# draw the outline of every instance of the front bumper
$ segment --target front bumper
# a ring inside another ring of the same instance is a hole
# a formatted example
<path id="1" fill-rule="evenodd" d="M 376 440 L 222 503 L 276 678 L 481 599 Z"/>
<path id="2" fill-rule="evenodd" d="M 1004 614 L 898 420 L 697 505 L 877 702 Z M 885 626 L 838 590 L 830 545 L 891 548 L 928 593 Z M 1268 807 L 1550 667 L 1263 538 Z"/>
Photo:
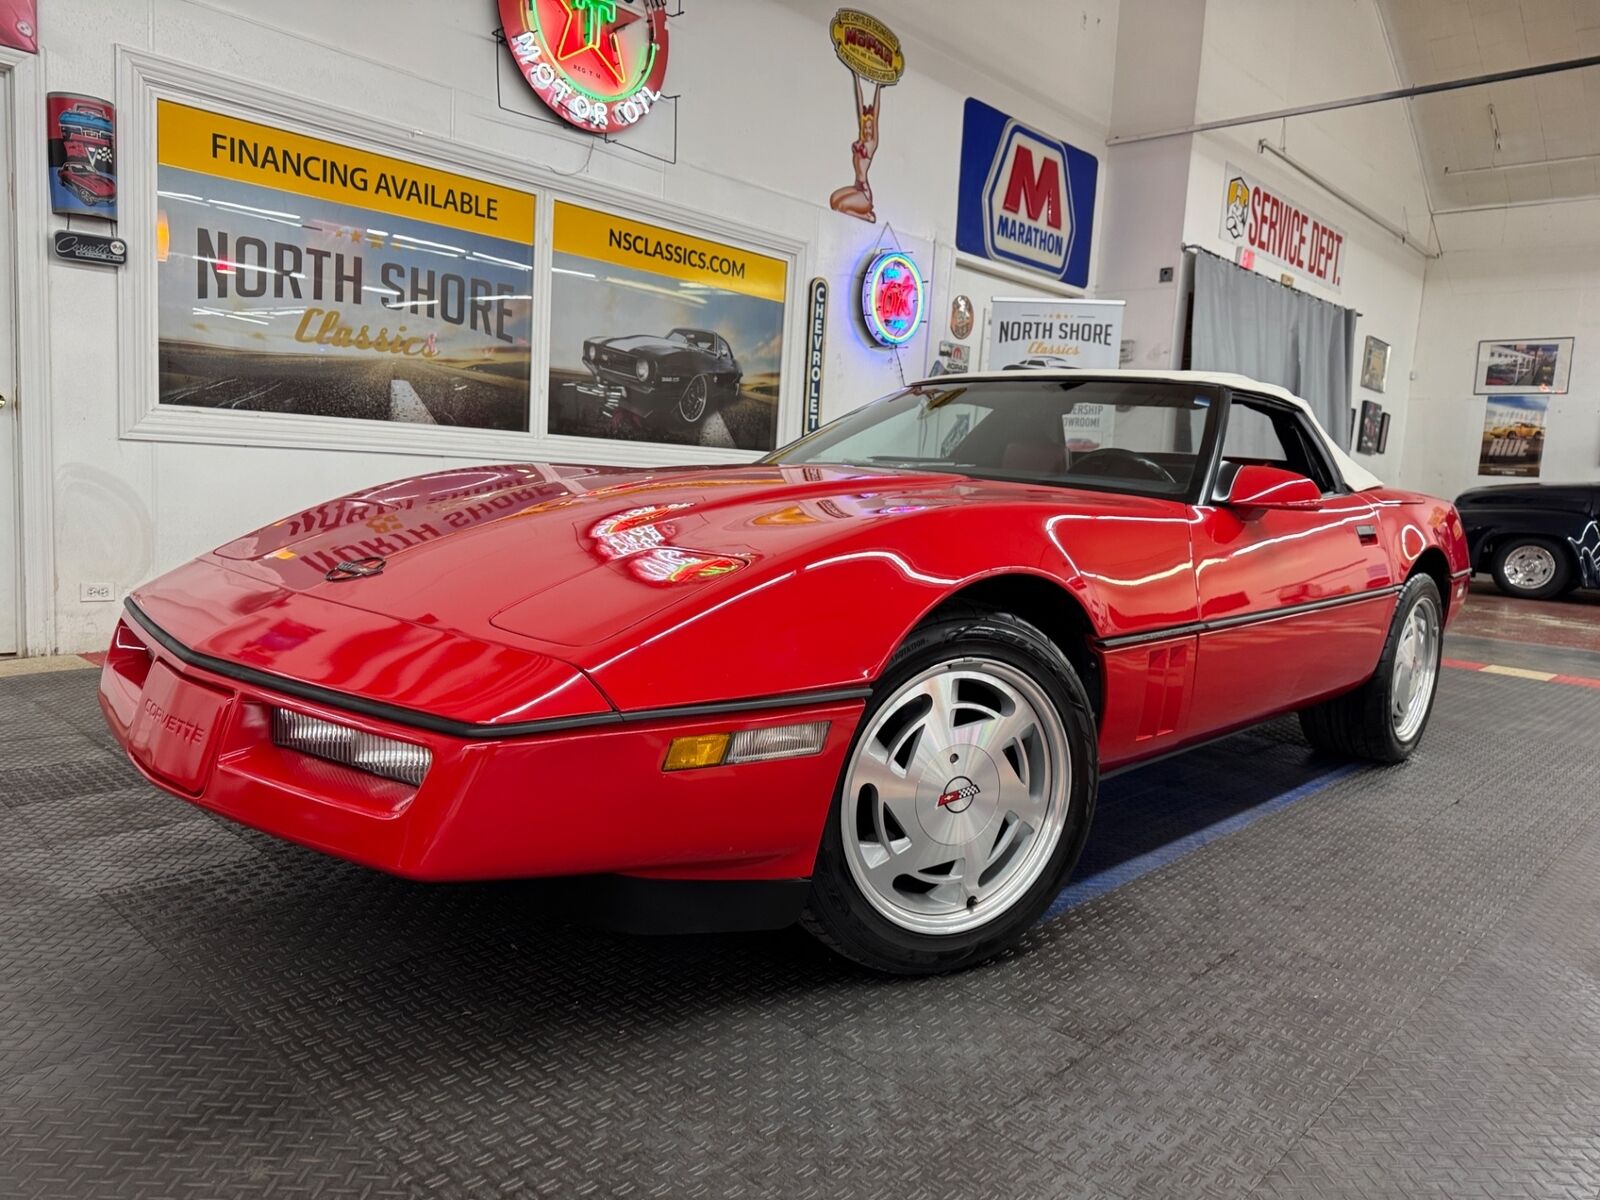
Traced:
<path id="1" fill-rule="evenodd" d="M 150 782 L 207 810 L 284 839 L 397 875 L 435 881 L 619 873 L 658 879 L 785 880 L 809 876 L 842 763 L 863 708 L 861 700 L 818 700 L 779 707 L 634 720 L 614 713 L 606 723 L 528 736 L 456 736 L 291 695 L 260 682 L 260 672 L 244 680 L 185 661 L 129 614 L 119 625 L 101 676 L 99 700 L 107 722 L 134 764 Z M 417 788 L 282 748 L 271 741 L 272 709 L 281 707 L 428 748 L 432 764 Z M 822 753 L 808 757 L 666 773 L 661 769 L 672 738 L 814 720 L 831 723 Z"/>

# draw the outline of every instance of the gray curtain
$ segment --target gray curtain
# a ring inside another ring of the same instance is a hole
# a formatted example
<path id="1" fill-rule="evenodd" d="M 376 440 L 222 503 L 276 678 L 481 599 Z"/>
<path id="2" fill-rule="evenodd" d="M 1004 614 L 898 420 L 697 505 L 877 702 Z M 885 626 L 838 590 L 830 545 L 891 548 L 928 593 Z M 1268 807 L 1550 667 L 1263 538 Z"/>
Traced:
<path id="1" fill-rule="evenodd" d="M 1299 292 L 1202 250 L 1194 254 L 1194 304 L 1191 338 L 1191 367 L 1197 370 L 1235 372 L 1288 389 L 1308 402 L 1319 421 L 1341 445 L 1349 446 L 1356 312 Z"/>

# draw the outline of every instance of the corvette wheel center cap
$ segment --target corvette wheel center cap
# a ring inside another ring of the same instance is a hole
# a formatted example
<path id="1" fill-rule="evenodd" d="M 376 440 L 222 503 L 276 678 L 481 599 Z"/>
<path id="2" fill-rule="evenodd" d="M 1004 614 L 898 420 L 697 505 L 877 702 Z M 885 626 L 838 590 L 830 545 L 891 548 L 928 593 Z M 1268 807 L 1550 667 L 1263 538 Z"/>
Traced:
<path id="1" fill-rule="evenodd" d="M 916 808 L 920 823 L 931 838 L 946 845 L 959 846 L 972 841 L 989 825 L 999 804 L 999 776 L 993 761 L 985 751 L 973 744 L 949 746 L 938 753 L 919 784 Z"/>

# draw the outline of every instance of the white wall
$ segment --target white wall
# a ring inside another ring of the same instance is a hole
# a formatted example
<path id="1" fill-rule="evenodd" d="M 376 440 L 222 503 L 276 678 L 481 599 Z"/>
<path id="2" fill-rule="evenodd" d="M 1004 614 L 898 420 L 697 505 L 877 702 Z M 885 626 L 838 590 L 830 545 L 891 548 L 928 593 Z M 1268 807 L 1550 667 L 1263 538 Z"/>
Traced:
<path id="1" fill-rule="evenodd" d="M 1407 484 L 1448 498 L 1481 483 L 1508 481 L 1477 475 L 1486 398 L 1472 394 L 1478 341 L 1567 336 L 1576 338 L 1569 393 L 1550 397 L 1541 482 L 1600 481 L 1600 199 L 1469 214 L 1441 215 L 1436 220 L 1447 254 L 1429 267 L 1423 301 L 1405 461 Z"/>
<path id="2" fill-rule="evenodd" d="M 829 211 L 826 196 L 849 179 L 856 118 L 850 76 L 834 57 L 826 28 L 836 5 L 808 0 L 689 0 L 675 22 L 667 91 L 678 94 L 676 164 L 663 163 L 501 108 L 506 53 L 492 40 L 498 21 L 492 0 L 121 0 L 47 0 L 40 6 L 44 87 L 113 97 L 116 45 L 127 46 L 561 172 L 572 172 L 805 243 L 799 270 L 833 282 L 824 414 L 831 417 L 921 373 L 927 354 L 922 338 L 897 357 L 868 347 L 849 311 L 862 258 L 888 228 L 931 269 L 937 247 L 953 244 L 963 101 L 971 94 L 1092 151 L 1104 144 L 1116 34 L 1116 0 L 1088 0 L 1065 17 L 1034 0 L 1055 34 L 1028 47 L 1049 70 L 1047 86 L 1012 85 L 963 56 L 959 37 L 922 37 L 917 6 L 889 0 L 882 14 L 905 40 L 909 71 L 883 99 L 881 145 L 871 176 L 880 222 L 876 227 Z M 45 642 L 30 621 L 31 651 L 92 649 L 104 644 L 118 606 L 78 602 L 80 582 L 109 582 L 120 595 L 141 581 L 241 532 L 334 494 L 448 463 L 420 456 L 121 441 L 117 428 L 121 380 L 108 332 L 117 328 L 117 280 L 112 272 L 51 263 L 45 296 L 22 299 L 47 305 L 56 511 L 54 632 Z M 136 254 L 149 250 L 148 232 L 122 228 Z M 949 298 L 935 294 L 931 311 L 940 322 Z M 529 103 L 512 78 L 512 103 Z M 957 30 L 955 5 L 944 24 Z"/>
<path id="3" fill-rule="evenodd" d="M 1387 454 L 1356 458 L 1388 483 L 1404 478 L 1403 453 L 1426 260 L 1364 217 L 1256 147 L 1264 137 L 1392 223 L 1426 240 L 1429 219 L 1427 196 L 1404 105 L 1388 103 L 1242 127 L 1193 138 L 1183 239 L 1232 259 L 1235 250 L 1220 233 L 1228 162 L 1258 176 L 1303 207 L 1342 228 L 1347 235 L 1341 287 L 1337 292 L 1303 276 L 1295 284 L 1303 290 L 1360 312 L 1353 374 L 1358 378 L 1361 347 L 1369 334 L 1391 344 L 1387 391 L 1381 396 L 1355 388 L 1355 403 L 1372 398 L 1392 414 Z M 1196 122 L 1387 90 L 1399 86 L 1374 0 L 1210 0 L 1206 13 L 1203 56 L 1196 106 Z M 1256 270 L 1276 279 L 1283 269 L 1258 257 Z"/>

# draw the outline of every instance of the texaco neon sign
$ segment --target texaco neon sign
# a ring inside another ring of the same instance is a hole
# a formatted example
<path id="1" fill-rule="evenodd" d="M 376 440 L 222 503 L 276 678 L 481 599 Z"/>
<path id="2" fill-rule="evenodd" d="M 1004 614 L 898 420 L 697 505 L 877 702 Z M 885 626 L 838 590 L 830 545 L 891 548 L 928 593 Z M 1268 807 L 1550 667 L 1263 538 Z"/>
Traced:
<path id="1" fill-rule="evenodd" d="M 512 55 L 528 84 L 553 111 L 575 127 L 597 134 L 617 134 L 640 122 L 661 98 L 668 57 L 667 19 L 664 0 L 499 0 L 501 20 Z"/>

